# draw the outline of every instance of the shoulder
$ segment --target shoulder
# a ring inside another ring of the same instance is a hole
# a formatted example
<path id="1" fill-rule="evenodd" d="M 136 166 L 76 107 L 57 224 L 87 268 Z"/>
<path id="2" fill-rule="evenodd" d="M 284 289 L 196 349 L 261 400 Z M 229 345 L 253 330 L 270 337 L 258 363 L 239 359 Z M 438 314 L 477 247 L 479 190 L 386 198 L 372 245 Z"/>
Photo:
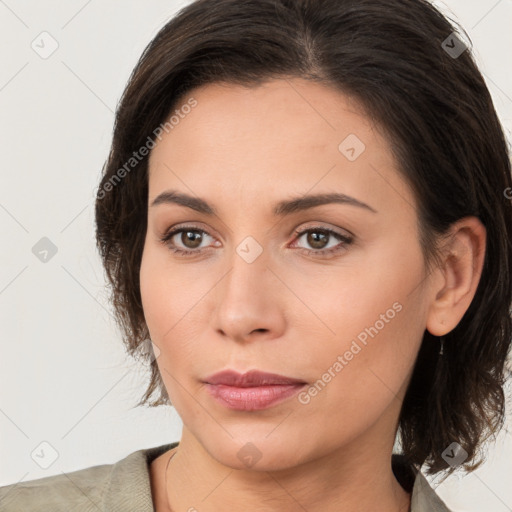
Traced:
<path id="1" fill-rule="evenodd" d="M 99 465 L 30 481 L 22 482 L 0 487 L 0 511 L 5 512 L 70 512 L 96 512 L 100 510 L 153 511 L 149 472 L 149 462 L 174 445 L 169 444 L 133 452 L 116 463 Z"/>
<path id="2" fill-rule="evenodd" d="M 411 512 L 452 512 L 441 499 L 430 485 L 425 476 L 419 471 L 418 471 L 416 475 L 411 501 Z"/>
<path id="3" fill-rule="evenodd" d="M 34 512 L 52 511 L 59 512 L 74 509 L 82 511 L 91 510 L 97 510 L 103 498 L 112 470 L 113 465 L 101 465 L 25 482 L 21 482 L 0 488 L 0 510 L 7 512 L 29 511 Z"/>
<path id="4" fill-rule="evenodd" d="M 411 507 L 410 512 L 452 512 L 437 494 L 421 471 L 413 465 L 409 465 L 402 454 L 392 454 L 392 469 L 397 479 L 405 490 L 411 494 Z"/>

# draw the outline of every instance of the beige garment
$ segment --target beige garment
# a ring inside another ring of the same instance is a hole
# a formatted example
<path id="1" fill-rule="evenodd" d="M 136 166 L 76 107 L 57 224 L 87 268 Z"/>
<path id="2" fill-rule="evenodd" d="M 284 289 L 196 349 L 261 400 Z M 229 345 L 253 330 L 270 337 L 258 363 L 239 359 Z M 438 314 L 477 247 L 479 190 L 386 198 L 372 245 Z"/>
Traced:
<path id="1" fill-rule="evenodd" d="M 134 452 L 114 464 L 104 464 L 66 473 L 0 487 L 0 512 L 154 512 L 149 475 L 149 465 L 155 458 L 178 445 L 178 441 L 148 449 L 142 449 Z M 404 465 L 403 460 L 399 455 L 393 455 L 392 462 L 393 471 L 402 485 L 410 493 L 412 484 L 411 512 L 451 512 L 430 486 L 422 473 Z"/>

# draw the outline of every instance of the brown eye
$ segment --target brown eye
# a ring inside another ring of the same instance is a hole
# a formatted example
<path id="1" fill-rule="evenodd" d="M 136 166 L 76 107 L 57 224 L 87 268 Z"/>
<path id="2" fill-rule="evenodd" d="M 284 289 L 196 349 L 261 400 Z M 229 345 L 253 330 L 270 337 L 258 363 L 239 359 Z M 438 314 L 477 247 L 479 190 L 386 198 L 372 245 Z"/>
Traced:
<path id="1" fill-rule="evenodd" d="M 317 231 L 309 231 L 307 234 L 307 243 L 312 247 L 316 249 L 323 249 L 327 243 L 329 238 L 330 238 L 330 234 L 325 232 Z"/>
<path id="2" fill-rule="evenodd" d="M 321 257 L 346 250 L 346 247 L 353 242 L 353 238 L 330 229 L 318 227 L 319 228 L 314 227 L 305 230 L 296 232 L 297 240 L 304 238 L 307 245 L 313 249 L 302 248 L 308 255 L 311 254 L 317 255 Z M 329 240 L 334 238 L 338 240 L 338 243 L 328 248 Z"/>
<path id="3" fill-rule="evenodd" d="M 202 252 L 204 248 L 200 248 L 201 244 L 204 240 L 204 236 L 211 237 L 206 231 L 190 227 L 183 227 L 172 230 L 168 232 L 161 238 L 161 242 L 168 246 L 173 252 L 184 255 L 189 255 L 198 254 Z"/>
<path id="4" fill-rule="evenodd" d="M 186 230 L 181 232 L 180 240 L 186 248 L 191 249 L 196 249 L 201 244 L 202 238 L 202 234 L 199 232 L 190 230 Z"/>

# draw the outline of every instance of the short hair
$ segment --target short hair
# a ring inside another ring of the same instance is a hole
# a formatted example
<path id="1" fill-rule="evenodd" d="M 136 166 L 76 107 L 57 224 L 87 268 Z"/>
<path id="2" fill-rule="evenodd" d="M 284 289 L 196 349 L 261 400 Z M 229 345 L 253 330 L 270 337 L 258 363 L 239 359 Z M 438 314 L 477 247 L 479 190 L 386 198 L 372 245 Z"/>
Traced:
<path id="1" fill-rule="evenodd" d="M 488 89 L 471 53 L 468 35 L 426 0 L 198 0 L 187 5 L 165 24 L 145 49 L 131 75 L 116 110 L 112 144 L 97 192 L 95 207 L 97 243 L 108 280 L 117 323 L 122 329 L 123 341 L 130 356 L 147 358 L 152 376 L 139 405 L 171 404 L 155 360 L 146 349 L 149 335 L 143 312 L 139 283 L 140 265 L 147 226 L 148 178 L 148 155 L 134 159 L 134 149 L 148 147 L 178 103 L 195 87 L 216 83 L 254 87 L 272 79 L 301 78 L 332 87 L 360 102 L 365 112 L 384 132 L 400 171 L 416 197 L 421 249 L 428 269 L 438 260 L 438 238 L 456 221 L 467 216 L 478 216 L 487 231 L 486 252 L 481 278 L 472 302 L 457 326 L 444 337 L 444 355 L 438 358 L 437 337 L 425 331 L 399 417 L 398 431 L 404 456 L 410 464 L 427 465 L 428 474 L 452 470 L 441 453 L 455 440 L 469 453 L 463 468 L 471 472 L 483 462 L 475 461 L 484 441 L 504 426 L 506 363 L 512 336 L 511 304 L 512 300 L 512 177 L 507 144 Z M 155 392 L 160 393 L 156 400 L 149 401 Z"/>

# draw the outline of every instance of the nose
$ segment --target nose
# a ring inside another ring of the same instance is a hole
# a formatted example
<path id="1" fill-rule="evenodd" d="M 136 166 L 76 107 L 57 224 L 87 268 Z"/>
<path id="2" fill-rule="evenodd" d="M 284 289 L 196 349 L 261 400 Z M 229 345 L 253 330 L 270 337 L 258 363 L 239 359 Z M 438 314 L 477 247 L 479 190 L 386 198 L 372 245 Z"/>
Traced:
<path id="1" fill-rule="evenodd" d="M 247 342 L 251 340 L 266 338 L 271 339 L 281 335 L 285 327 L 285 318 L 282 299 L 285 288 L 269 265 L 269 258 L 264 250 L 253 259 L 254 253 L 249 257 L 242 251 L 248 247 L 242 243 L 233 254 L 230 260 L 230 268 L 219 284 L 216 296 L 215 315 L 215 329 L 223 336 L 237 342 Z"/>

